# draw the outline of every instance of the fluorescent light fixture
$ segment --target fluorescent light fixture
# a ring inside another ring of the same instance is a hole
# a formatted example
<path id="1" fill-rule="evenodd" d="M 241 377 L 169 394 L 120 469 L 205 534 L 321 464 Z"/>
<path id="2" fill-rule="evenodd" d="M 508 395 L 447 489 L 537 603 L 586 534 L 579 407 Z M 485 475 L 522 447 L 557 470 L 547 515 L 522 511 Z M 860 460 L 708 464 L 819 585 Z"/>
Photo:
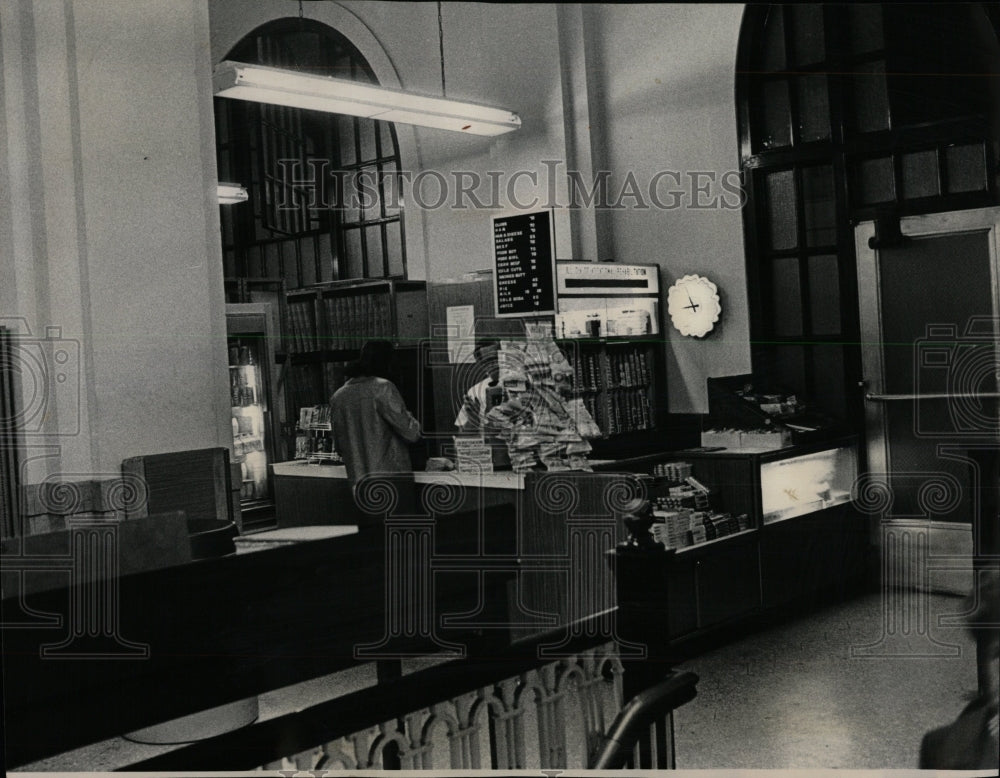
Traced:
<path id="1" fill-rule="evenodd" d="M 237 183 L 230 183 L 220 182 L 217 186 L 217 195 L 219 204 L 236 204 L 248 201 L 248 193 L 245 187 Z"/>
<path id="2" fill-rule="evenodd" d="M 522 123 L 518 115 L 506 110 L 443 98 L 422 96 L 343 79 L 307 74 L 289 70 L 241 63 L 226 60 L 218 65 L 213 76 L 215 96 L 384 120 L 486 136 L 498 135 L 518 129 Z"/>

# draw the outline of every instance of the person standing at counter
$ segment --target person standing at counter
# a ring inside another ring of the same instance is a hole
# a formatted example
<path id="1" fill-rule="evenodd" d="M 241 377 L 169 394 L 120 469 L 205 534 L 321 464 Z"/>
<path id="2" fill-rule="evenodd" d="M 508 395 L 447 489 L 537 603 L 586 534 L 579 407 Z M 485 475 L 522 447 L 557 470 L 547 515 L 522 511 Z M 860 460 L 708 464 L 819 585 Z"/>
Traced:
<path id="1" fill-rule="evenodd" d="M 486 414 L 493 405 L 498 404 L 493 400 L 502 398 L 503 390 L 499 383 L 499 357 L 500 343 L 495 340 L 483 340 L 476 344 L 474 355 L 476 364 L 486 372 L 486 377 L 479 381 L 467 390 L 463 403 L 455 420 L 454 424 L 461 432 L 477 433 L 483 430 Z"/>
<path id="2" fill-rule="evenodd" d="M 361 350 L 359 359 L 349 367 L 351 377 L 335 392 L 330 401 L 334 443 L 345 463 L 349 481 L 354 485 L 365 476 L 372 473 L 413 473 L 408 445 L 420 439 L 420 423 L 407 409 L 398 388 L 387 378 L 391 367 L 393 347 L 389 341 L 372 340 L 365 343 Z"/>

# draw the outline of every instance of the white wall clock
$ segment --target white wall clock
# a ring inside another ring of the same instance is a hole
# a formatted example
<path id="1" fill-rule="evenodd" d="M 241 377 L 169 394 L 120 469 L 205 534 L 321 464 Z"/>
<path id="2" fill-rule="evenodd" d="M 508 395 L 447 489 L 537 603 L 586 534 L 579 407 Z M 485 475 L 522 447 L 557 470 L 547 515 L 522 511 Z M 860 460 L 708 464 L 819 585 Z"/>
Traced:
<path id="1" fill-rule="evenodd" d="M 721 315 L 721 306 L 717 286 L 707 278 L 692 274 L 679 279 L 668 289 L 668 310 L 673 324 L 680 333 L 687 336 L 702 337 L 711 331 Z"/>

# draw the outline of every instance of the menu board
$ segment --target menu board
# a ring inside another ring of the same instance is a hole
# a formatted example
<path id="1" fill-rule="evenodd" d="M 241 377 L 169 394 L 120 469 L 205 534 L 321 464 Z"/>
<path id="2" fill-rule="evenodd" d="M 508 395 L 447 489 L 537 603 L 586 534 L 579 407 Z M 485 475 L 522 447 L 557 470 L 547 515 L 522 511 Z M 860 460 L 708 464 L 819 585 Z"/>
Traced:
<path id="1" fill-rule="evenodd" d="M 495 270 L 494 275 L 494 300 L 497 317 L 526 316 L 553 314 L 555 310 L 554 279 L 554 243 L 552 233 L 552 211 L 543 211 L 502 217 L 493 217 L 493 235 Z"/>

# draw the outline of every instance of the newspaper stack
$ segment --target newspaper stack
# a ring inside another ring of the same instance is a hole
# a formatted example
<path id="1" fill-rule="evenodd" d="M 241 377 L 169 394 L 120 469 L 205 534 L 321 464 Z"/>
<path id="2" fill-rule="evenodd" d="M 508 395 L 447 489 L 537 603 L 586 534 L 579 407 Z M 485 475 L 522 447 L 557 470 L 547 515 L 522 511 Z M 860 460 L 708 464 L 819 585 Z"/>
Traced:
<path id="1" fill-rule="evenodd" d="M 586 458 L 592 447 L 584 438 L 601 434 L 581 401 L 568 397 L 572 390 L 573 369 L 548 333 L 534 331 L 530 339 L 523 341 L 502 341 L 499 356 L 500 379 L 508 399 L 487 413 L 488 423 L 506 443 L 513 471 L 522 472 L 542 464 L 549 471 L 572 470 L 591 470 Z"/>
<path id="2" fill-rule="evenodd" d="M 493 457 L 491 445 L 480 438 L 474 437 L 461 437 L 455 436 L 454 441 L 456 456 L 456 470 L 461 473 L 471 473 L 493 472 Z"/>

